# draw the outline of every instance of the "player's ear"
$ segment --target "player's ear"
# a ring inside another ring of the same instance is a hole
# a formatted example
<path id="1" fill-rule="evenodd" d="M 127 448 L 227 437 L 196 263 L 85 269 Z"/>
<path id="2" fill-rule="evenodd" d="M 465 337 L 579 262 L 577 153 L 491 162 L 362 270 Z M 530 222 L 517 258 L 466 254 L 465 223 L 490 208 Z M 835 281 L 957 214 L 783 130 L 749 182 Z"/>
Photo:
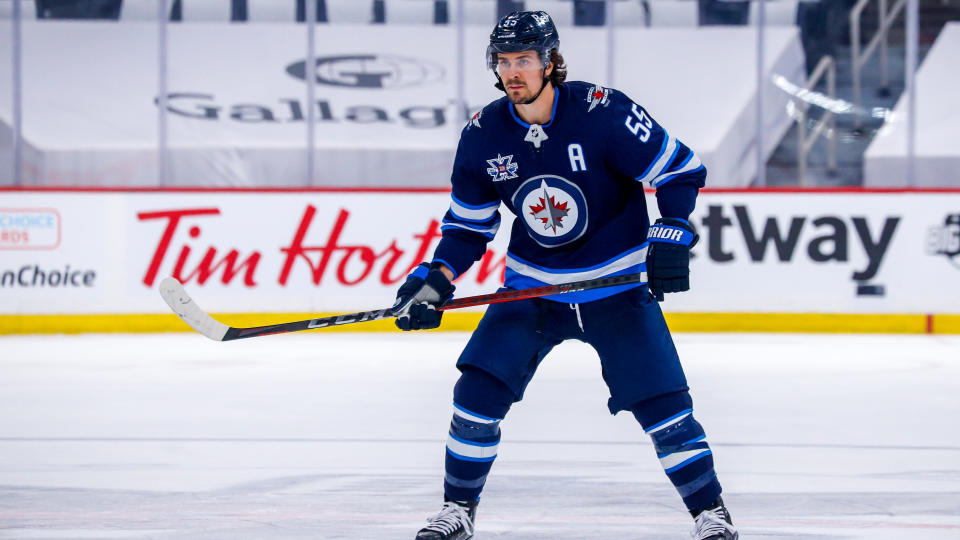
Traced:
<path id="1" fill-rule="evenodd" d="M 552 61 L 551 61 L 545 69 L 544 73 L 544 77 L 547 78 L 550 76 L 554 68 L 554 65 Z"/>

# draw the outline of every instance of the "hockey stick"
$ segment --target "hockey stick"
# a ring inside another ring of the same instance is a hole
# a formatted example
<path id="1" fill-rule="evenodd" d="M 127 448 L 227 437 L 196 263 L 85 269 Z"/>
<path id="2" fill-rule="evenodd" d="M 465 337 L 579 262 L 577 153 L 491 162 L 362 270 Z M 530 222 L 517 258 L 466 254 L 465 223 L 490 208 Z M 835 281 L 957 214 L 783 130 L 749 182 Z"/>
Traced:
<path id="1" fill-rule="evenodd" d="M 377 320 L 394 317 L 391 308 L 346 314 L 259 327 L 240 328 L 228 326 L 216 320 L 200 308 L 189 296 L 180 282 L 171 276 L 161 282 L 159 287 L 161 296 L 170 308 L 186 323 L 196 331 L 215 341 L 226 341 L 282 333 L 294 332 Z M 646 278 L 645 274 L 629 274 L 620 276 L 600 278 L 519 290 L 509 290 L 483 295 L 453 299 L 441 307 L 441 311 L 552 295 L 643 282 Z"/>

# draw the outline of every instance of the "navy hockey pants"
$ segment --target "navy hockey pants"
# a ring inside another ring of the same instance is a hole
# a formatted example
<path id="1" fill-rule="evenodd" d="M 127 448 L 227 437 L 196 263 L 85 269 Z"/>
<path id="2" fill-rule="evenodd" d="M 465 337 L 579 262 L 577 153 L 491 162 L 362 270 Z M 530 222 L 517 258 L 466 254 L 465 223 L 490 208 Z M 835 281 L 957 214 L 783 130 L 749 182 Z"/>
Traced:
<path id="1" fill-rule="evenodd" d="M 615 295 L 588 303 L 574 305 L 539 299 L 522 300 L 491 305 L 458 360 L 457 367 L 474 366 L 498 378 L 515 394 L 518 402 L 540 363 L 553 347 L 569 338 L 589 343 L 600 356 L 603 377 L 610 391 L 608 406 L 612 414 L 628 409 L 636 402 L 666 393 L 688 389 L 676 350 L 659 306 L 645 287 L 638 287 Z"/>

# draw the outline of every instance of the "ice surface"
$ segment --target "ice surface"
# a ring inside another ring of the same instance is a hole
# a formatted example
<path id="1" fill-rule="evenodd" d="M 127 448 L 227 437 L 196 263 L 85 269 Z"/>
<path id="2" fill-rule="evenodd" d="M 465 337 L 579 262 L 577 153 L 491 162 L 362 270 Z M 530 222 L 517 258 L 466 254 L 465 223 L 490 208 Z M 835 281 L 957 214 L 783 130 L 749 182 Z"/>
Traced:
<path id="1" fill-rule="evenodd" d="M 444 445 L 450 414 L 455 361 L 467 334 L 348 334 L 319 332 L 218 343 L 194 334 L 147 335 L 21 336 L 0 338 L 0 538 L 200 538 L 411 539 L 427 515 L 439 509 Z M 679 334 L 675 338 L 690 381 L 697 417 L 707 430 L 728 505 L 744 537 L 960 539 L 960 336 L 851 336 Z M 630 414 L 609 415 L 597 357 L 586 345 L 570 341 L 555 349 L 503 424 L 503 442 L 479 510 L 477 539 L 547 540 L 686 538 L 691 521 L 664 475 L 649 441 Z"/>

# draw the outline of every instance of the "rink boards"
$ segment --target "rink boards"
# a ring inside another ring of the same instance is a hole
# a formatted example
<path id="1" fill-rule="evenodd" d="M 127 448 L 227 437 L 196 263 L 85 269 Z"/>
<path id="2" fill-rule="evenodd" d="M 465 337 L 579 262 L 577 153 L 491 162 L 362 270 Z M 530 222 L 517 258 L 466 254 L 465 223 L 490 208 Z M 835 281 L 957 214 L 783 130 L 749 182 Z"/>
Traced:
<path id="1" fill-rule="evenodd" d="M 412 266 L 431 255 L 440 237 L 440 221 L 449 204 L 449 193 L 442 190 L 177 190 L 79 190 L 9 190 L 0 192 L 0 333 L 187 330 L 167 309 L 156 290 L 160 280 L 169 275 L 179 278 L 197 303 L 229 325 L 253 326 L 330 314 L 389 307 L 399 284 Z M 960 190 L 776 191 L 713 190 L 702 193 L 692 219 L 702 238 L 693 251 L 691 292 L 669 295 L 662 306 L 673 329 L 695 331 L 804 331 L 823 332 L 960 333 Z M 511 215 L 503 207 L 504 223 L 485 256 L 456 282 L 458 297 L 495 291 L 502 279 Z M 481 312 L 448 312 L 443 329 L 460 330 L 474 328 Z M 352 331 L 393 329 L 389 320 L 342 327 Z M 652 194 L 647 201 L 655 213 L 656 202 Z"/>

